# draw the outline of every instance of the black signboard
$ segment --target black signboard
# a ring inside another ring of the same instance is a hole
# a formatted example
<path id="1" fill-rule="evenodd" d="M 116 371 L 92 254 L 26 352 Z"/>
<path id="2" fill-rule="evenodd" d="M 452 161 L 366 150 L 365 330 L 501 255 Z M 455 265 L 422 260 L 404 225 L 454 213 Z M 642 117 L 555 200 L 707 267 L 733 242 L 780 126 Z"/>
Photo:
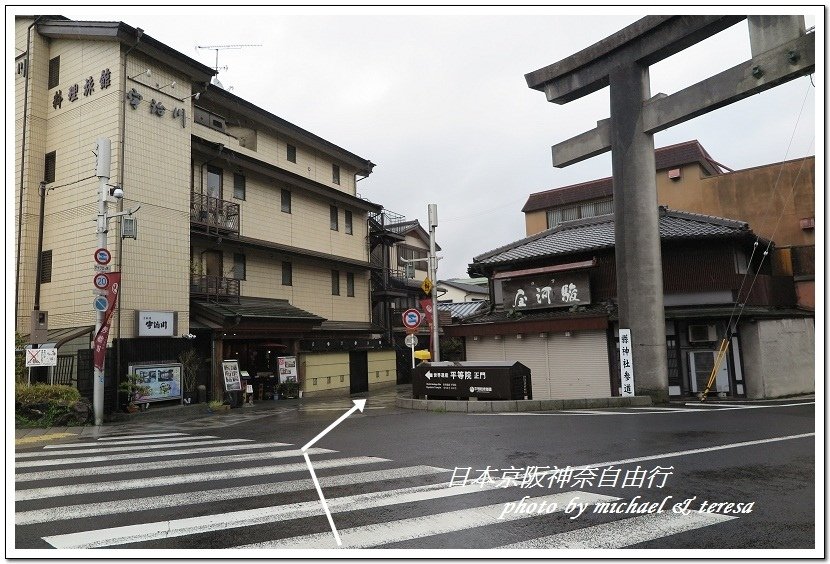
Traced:
<path id="1" fill-rule="evenodd" d="M 587 272 L 565 272 L 503 280 L 503 304 L 506 309 L 523 310 L 563 307 L 570 307 L 576 305 L 590 304 L 590 294 L 589 277 Z"/>
<path id="2" fill-rule="evenodd" d="M 519 362 L 440 362 L 436 363 L 422 363 L 413 371 L 413 397 L 444 398 L 463 399 L 474 398 L 490 400 L 532 399 L 531 388 L 530 369 Z"/>

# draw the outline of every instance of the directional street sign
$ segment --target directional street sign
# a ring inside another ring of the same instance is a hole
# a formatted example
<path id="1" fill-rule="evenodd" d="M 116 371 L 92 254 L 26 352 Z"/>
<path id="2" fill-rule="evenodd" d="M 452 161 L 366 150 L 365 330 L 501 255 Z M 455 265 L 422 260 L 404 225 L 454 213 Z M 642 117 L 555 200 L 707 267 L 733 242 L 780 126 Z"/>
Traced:
<path id="1" fill-rule="evenodd" d="M 103 312 L 107 310 L 108 305 L 108 301 L 106 296 L 100 295 L 102 296 L 97 296 L 94 300 L 93 305 L 95 310 Z"/>
<path id="2" fill-rule="evenodd" d="M 111 260 L 111 253 L 105 248 L 99 248 L 95 251 L 94 256 L 95 262 L 100 265 L 107 265 Z"/>

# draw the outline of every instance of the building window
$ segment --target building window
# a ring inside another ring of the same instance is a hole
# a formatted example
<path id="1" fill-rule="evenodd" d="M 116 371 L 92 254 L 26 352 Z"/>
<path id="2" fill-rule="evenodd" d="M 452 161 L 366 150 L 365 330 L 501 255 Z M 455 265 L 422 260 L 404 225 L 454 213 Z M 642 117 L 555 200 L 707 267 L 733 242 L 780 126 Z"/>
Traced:
<path id="1" fill-rule="evenodd" d="M 211 166 L 207 166 L 207 196 L 218 199 L 222 199 L 222 188 L 223 172 L 221 168 Z"/>
<path id="2" fill-rule="evenodd" d="M 340 185 L 340 167 L 337 165 L 332 165 L 332 182 L 335 184 Z"/>
<path id="3" fill-rule="evenodd" d="M 411 261 L 417 259 L 424 259 L 428 258 L 428 251 L 425 249 L 420 249 L 403 245 L 398 245 L 398 266 L 402 266 L 405 267 L 408 263 L 404 261 Z M 426 261 L 423 260 L 413 263 L 415 268 L 419 270 L 427 270 Z"/>
<path id="4" fill-rule="evenodd" d="M 339 230 L 338 216 L 339 216 L 337 207 L 332 205 L 330 208 L 330 229 L 335 231 Z"/>
<path id="5" fill-rule="evenodd" d="M 56 174 L 56 151 L 49 152 L 45 156 L 44 177 L 44 182 L 51 183 L 55 182 Z"/>
<path id="6" fill-rule="evenodd" d="M 346 210 L 344 211 L 345 217 L 345 233 L 351 235 L 353 234 L 353 222 L 352 224 L 353 217 L 351 211 Z"/>
<path id="7" fill-rule="evenodd" d="M 52 58 L 49 62 L 48 79 L 48 89 L 51 89 L 57 87 L 60 81 L 59 77 L 60 73 L 60 56 Z"/>
<path id="8" fill-rule="evenodd" d="M 355 297 L 355 292 L 354 273 L 349 272 L 346 274 L 347 278 L 347 297 Z"/>
<path id="9" fill-rule="evenodd" d="M 290 145 L 287 145 L 287 159 L 289 162 L 296 163 L 296 147 L 292 145 L 288 144 Z"/>
<path id="10" fill-rule="evenodd" d="M 332 295 L 340 296 L 340 285 L 339 270 L 332 270 L 331 275 Z"/>
<path id="11" fill-rule="evenodd" d="M 291 214 L 291 192 L 286 189 L 281 189 L 281 211 L 287 213 Z"/>
<path id="12" fill-rule="evenodd" d="M 282 264 L 282 285 L 287 286 L 293 286 L 292 262 L 283 261 Z"/>
<path id="13" fill-rule="evenodd" d="M 244 254 L 240 253 L 234 253 L 233 258 L 233 278 L 239 280 L 246 280 L 246 258 Z"/>
<path id="14" fill-rule="evenodd" d="M 564 222 L 611 214 L 613 213 L 613 198 L 609 199 L 587 202 L 554 208 L 547 211 L 547 226 L 549 229 L 555 227 Z"/>
<path id="15" fill-rule="evenodd" d="M 242 174 L 238 173 L 234 173 L 234 198 L 238 199 L 245 200 L 246 194 L 246 177 Z"/>
<path id="16" fill-rule="evenodd" d="M 40 283 L 46 283 L 51 282 L 52 266 L 52 250 L 50 250 L 41 252 Z"/>

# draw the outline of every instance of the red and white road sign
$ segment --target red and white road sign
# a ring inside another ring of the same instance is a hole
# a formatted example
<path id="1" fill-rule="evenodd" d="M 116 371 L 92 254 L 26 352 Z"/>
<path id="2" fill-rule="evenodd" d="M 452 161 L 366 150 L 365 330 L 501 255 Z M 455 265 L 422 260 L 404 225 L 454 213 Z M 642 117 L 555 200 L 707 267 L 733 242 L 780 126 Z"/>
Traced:
<path id="1" fill-rule="evenodd" d="M 418 328 L 421 323 L 422 319 L 420 312 L 418 310 L 410 308 L 403 312 L 402 317 L 403 323 L 406 329 L 414 329 Z"/>
<path id="2" fill-rule="evenodd" d="M 102 290 L 107 289 L 110 283 L 109 276 L 105 273 L 99 273 L 94 276 L 93 284 L 96 288 Z"/>
<path id="3" fill-rule="evenodd" d="M 107 265 L 111 260 L 111 253 L 105 248 L 99 248 L 95 250 L 94 256 L 95 262 L 100 265 Z"/>

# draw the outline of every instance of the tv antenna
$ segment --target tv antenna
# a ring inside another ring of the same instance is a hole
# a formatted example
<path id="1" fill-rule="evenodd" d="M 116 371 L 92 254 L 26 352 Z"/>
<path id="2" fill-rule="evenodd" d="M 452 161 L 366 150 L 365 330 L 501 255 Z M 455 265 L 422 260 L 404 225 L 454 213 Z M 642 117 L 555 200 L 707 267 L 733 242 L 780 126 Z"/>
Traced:
<path id="1" fill-rule="evenodd" d="M 216 53 L 214 69 L 218 75 L 219 69 L 227 70 L 227 66 L 220 67 L 218 63 L 219 51 L 229 49 L 240 49 L 246 47 L 256 47 L 263 46 L 260 44 L 237 44 L 235 45 L 219 45 L 197 46 L 196 49 L 206 49 L 215 50 Z"/>

